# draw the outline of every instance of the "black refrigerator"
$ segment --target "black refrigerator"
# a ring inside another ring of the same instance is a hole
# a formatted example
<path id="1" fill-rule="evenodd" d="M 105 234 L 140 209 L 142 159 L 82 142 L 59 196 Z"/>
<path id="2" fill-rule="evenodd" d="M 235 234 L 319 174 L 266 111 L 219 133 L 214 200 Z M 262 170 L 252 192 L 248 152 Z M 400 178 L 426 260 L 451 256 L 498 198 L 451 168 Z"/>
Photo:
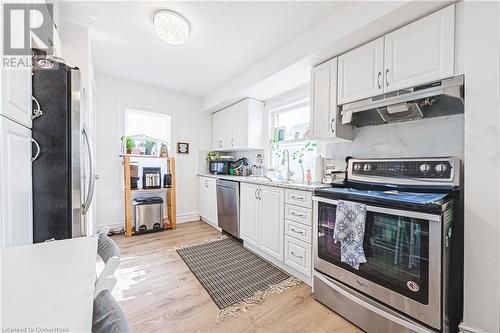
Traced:
<path id="1" fill-rule="evenodd" d="M 32 90 L 34 111 L 33 115 L 32 136 L 38 145 L 39 153 L 33 163 L 32 169 L 33 179 L 33 242 L 41 242 L 53 239 L 57 240 L 85 236 L 87 228 L 87 219 L 86 215 L 94 194 L 95 172 L 91 140 L 83 122 L 83 113 L 81 99 L 80 71 L 54 59 L 39 55 L 33 58 Z"/>

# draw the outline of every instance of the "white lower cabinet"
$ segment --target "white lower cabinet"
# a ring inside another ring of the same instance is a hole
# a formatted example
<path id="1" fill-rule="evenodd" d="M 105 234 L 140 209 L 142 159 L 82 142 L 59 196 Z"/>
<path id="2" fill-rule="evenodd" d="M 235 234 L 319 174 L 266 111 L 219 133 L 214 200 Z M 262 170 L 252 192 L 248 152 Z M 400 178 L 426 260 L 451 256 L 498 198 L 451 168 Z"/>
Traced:
<path id="1" fill-rule="evenodd" d="M 284 219 L 284 214 L 283 210 L 284 200 L 284 192 L 281 188 L 242 183 L 240 187 L 240 238 L 267 254 L 279 260 L 283 261 Z"/>
<path id="2" fill-rule="evenodd" d="M 218 226 L 217 210 L 216 179 L 209 177 L 199 177 L 199 214 L 201 219 L 210 224 L 214 226 Z"/>
<path id="3" fill-rule="evenodd" d="M 0 115 L 0 248 L 28 244 L 32 243 L 32 237 L 33 233 L 32 224 L 32 153 L 31 130 Z"/>
<path id="4" fill-rule="evenodd" d="M 312 227 L 299 223 L 286 219 L 285 220 L 285 234 L 290 236 L 308 243 L 311 244 L 312 228 Z"/>
<path id="5" fill-rule="evenodd" d="M 260 218 L 259 213 L 259 209 L 260 203 L 257 196 L 259 186 L 251 184 L 247 184 L 241 183 L 240 188 L 240 238 L 245 242 L 257 247 L 259 246 L 259 222 Z"/>
<path id="6" fill-rule="evenodd" d="M 284 190 L 278 187 L 241 183 L 240 188 L 240 236 L 246 247 L 307 283 L 311 284 L 312 262 L 312 227 L 311 223 L 312 206 L 307 206 L 308 199 L 312 196 L 310 191 Z M 299 202 L 300 205 L 293 205 Z"/>
<path id="7" fill-rule="evenodd" d="M 311 276 L 312 270 L 312 262 L 311 245 L 305 242 L 286 235 L 285 238 L 285 264 L 291 267 L 307 276 Z"/>
<path id="8" fill-rule="evenodd" d="M 260 201 L 260 214 L 259 223 L 260 227 L 259 232 L 261 249 L 265 252 L 279 260 L 283 260 L 284 219 L 284 213 L 282 208 L 284 204 L 284 192 L 282 188 L 261 186 L 258 196 Z"/>

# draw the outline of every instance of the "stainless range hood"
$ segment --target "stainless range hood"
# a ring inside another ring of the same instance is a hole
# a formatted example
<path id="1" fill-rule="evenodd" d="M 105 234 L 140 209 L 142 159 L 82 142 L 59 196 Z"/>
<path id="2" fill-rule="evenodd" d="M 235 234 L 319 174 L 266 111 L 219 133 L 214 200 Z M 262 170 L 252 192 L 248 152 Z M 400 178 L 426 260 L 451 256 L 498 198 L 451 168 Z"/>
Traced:
<path id="1" fill-rule="evenodd" d="M 357 127 L 369 126 L 427 118 L 443 116 L 462 113 L 464 112 L 463 100 L 464 94 L 464 77 L 462 75 L 445 79 L 407 89 L 400 90 L 380 95 L 363 100 L 345 104 L 340 106 L 342 121 L 343 124 L 351 124 Z"/>

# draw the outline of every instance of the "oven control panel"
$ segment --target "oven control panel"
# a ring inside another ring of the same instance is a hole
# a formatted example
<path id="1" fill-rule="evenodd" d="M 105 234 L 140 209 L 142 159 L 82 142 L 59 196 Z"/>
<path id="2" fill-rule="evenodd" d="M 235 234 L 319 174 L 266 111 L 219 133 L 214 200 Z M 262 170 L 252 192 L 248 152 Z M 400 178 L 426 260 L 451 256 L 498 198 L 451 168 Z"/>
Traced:
<path id="1" fill-rule="evenodd" d="M 450 179 L 453 168 L 450 162 L 445 160 L 440 161 L 410 161 L 388 162 L 366 161 L 368 162 L 357 162 L 353 164 L 353 174 L 389 177 L 429 178 L 438 179 Z"/>
<path id="2" fill-rule="evenodd" d="M 382 179 L 389 184 L 421 185 L 426 181 L 433 185 L 439 181 L 442 185 L 457 185 L 459 178 L 459 160 L 455 158 L 418 158 L 412 159 L 409 158 L 405 159 L 353 159 L 349 160 L 348 171 L 348 180 L 372 183 L 380 183 Z"/>

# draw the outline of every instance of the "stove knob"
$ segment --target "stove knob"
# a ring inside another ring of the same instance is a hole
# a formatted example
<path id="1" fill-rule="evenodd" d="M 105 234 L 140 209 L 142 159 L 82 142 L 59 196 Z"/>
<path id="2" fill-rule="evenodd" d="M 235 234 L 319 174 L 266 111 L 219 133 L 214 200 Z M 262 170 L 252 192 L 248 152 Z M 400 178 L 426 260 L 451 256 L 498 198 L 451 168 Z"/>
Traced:
<path id="1" fill-rule="evenodd" d="M 370 164 L 365 164 L 363 168 L 363 170 L 367 172 L 371 170 L 372 168 Z"/>
<path id="2" fill-rule="evenodd" d="M 354 169 L 355 171 L 359 171 L 361 168 L 361 164 L 357 163 L 355 164 L 354 165 Z"/>
<path id="3" fill-rule="evenodd" d="M 443 173 L 447 170 L 447 166 L 445 164 L 441 163 L 439 165 L 438 163 L 435 167 L 436 172 Z"/>
<path id="4" fill-rule="evenodd" d="M 431 166 L 428 164 L 424 163 L 419 166 L 419 170 L 424 173 L 427 173 L 429 170 L 430 172 Z"/>

